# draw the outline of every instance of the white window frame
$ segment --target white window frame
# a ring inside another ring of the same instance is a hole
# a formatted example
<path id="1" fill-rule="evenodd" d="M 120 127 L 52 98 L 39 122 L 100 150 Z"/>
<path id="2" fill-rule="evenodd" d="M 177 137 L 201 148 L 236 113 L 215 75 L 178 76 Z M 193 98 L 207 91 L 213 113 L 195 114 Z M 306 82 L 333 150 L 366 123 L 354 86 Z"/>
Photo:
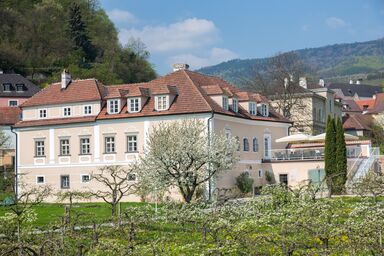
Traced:
<path id="1" fill-rule="evenodd" d="M 60 188 L 63 189 L 69 189 L 70 187 L 70 175 L 60 175 Z M 63 186 L 62 179 L 64 177 L 68 177 L 68 184 L 67 186 Z"/>
<path id="2" fill-rule="evenodd" d="M 13 100 L 8 100 L 8 106 L 11 107 L 17 107 L 19 104 L 18 100 L 12 99 Z M 10 103 L 12 102 L 16 102 L 16 105 L 11 105 Z"/>
<path id="3" fill-rule="evenodd" d="M 128 112 L 131 113 L 136 113 L 141 111 L 141 98 L 139 97 L 131 97 L 133 98 L 128 98 Z M 135 108 L 137 107 L 137 109 Z M 136 105 L 137 103 L 137 106 Z"/>
<path id="4" fill-rule="evenodd" d="M 126 135 L 126 140 L 127 146 L 126 150 L 128 150 L 125 152 L 130 153 L 134 153 L 138 152 L 138 138 L 137 134 L 130 134 Z M 130 141 L 129 138 L 134 136 L 135 140 Z M 135 150 L 130 150 L 133 148 Z M 132 146 L 131 144 L 132 142 Z"/>
<path id="5" fill-rule="evenodd" d="M 9 93 L 10 91 L 11 93 L 11 89 L 12 85 L 9 83 L 3 83 L 3 92 Z M 7 87 L 5 87 L 7 84 L 8 90 L 4 89 Z"/>
<path id="6" fill-rule="evenodd" d="M 254 152 L 258 152 L 259 150 L 259 143 L 257 137 L 254 137 L 252 140 L 252 151 Z M 256 140 L 256 144 L 255 142 Z"/>
<path id="7" fill-rule="evenodd" d="M 43 109 L 38 109 L 38 119 L 46 119 L 48 116 L 48 109 L 46 108 L 41 108 Z M 45 112 L 45 116 L 40 115 L 44 112 Z"/>
<path id="8" fill-rule="evenodd" d="M 232 110 L 237 113 L 238 111 L 238 99 L 237 98 L 233 98 L 232 101 Z"/>
<path id="9" fill-rule="evenodd" d="M 249 141 L 247 137 L 244 137 L 243 140 L 243 151 L 245 152 L 249 152 Z"/>
<path id="10" fill-rule="evenodd" d="M 156 96 L 155 97 L 155 109 L 158 111 L 163 111 L 168 110 L 169 106 L 169 96 L 167 95 L 158 95 Z"/>
<path id="11" fill-rule="evenodd" d="M 19 93 L 24 92 L 24 84 L 17 84 L 15 85 L 16 89 L 16 92 Z M 19 90 L 18 89 L 20 85 L 22 89 L 21 91 Z"/>
<path id="12" fill-rule="evenodd" d="M 111 99 L 109 100 L 108 101 L 108 113 L 111 114 L 118 114 L 120 111 L 120 99 Z"/>
<path id="13" fill-rule="evenodd" d="M 89 137 L 81 137 L 80 140 L 80 155 L 90 155 L 91 153 L 91 141 Z M 83 147 L 86 146 L 85 148 L 88 149 L 87 152 L 83 151 L 84 148 Z M 83 139 L 84 140 L 87 139 L 88 141 L 87 143 L 83 143 Z"/>
<path id="14" fill-rule="evenodd" d="M 86 115 L 92 115 L 92 105 L 84 105 L 83 108 L 83 114 Z M 88 112 L 89 109 L 89 114 Z"/>
<path id="15" fill-rule="evenodd" d="M 36 175 L 36 183 L 37 185 L 41 185 L 45 184 L 45 175 Z M 39 178 L 43 177 L 41 178 L 43 178 L 43 182 L 39 182 L 38 179 Z"/>
<path id="16" fill-rule="evenodd" d="M 257 104 L 254 102 L 249 102 L 249 113 L 252 115 L 257 115 Z"/>
<path id="17" fill-rule="evenodd" d="M 35 140 L 35 157 L 45 157 L 45 140 L 39 139 L 41 140 Z M 39 141 L 40 142 L 44 143 L 42 145 L 38 145 Z M 42 150 L 39 150 L 40 149 Z M 39 153 L 40 152 L 42 153 Z"/>
<path id="18" fill-rule="evenodd" d="M 63 107 L 62 111 L 63 115 L 63 117 L 71 117 L 72 115 L 72 108 L 69 106 L 65 106 L 67 107 Z"/>
<path id="19" fill-rule="evenodd" d="M 105 136 L 104 139 L 104 153 L 107 154 L 111 154 L 116 153 L 116 146 L 115 141 L 116 143 L 115 136 Z M 112 138 L 114 139 L 110 141 L 106 141 L 111 138 Z"/>
<path id="20" fill-rule="evenodd" d="M 228 96 L 222 96 L 222 105 L 224 110 L 229 110 L 229 101 Z"/>
<path id="21" fill-rule="evenodd" d="M 80 174 L 80 183 L 89 183 L 91 180 L 91 175 L 89 174 Z M 89 177 L 88 181 L 83 181 L 83 177 L 84 177 L 87 176 Z"/>
<path id="22" fill-rule="evenodd" d="M 264 158 L 269 159 L 270 159 L 271 155 L 271 153 L 270 155 L 272 149 L 271 136 L 270 134 L 264 134 L 263 142 L 264 150 Z M 268 143 L 269 144 L 266 144 L 266 139 Z M 265 146 L 267 145 L 267 147 Z"/>
<path id="23" fill-rule="evenodd" d="M 61 138 L 59 141 L 60 146 L 59 150 L 60 156 L 70 156 L 70 139 L 68 138 Z M 64 140 L 65 141 L 69 142 L 67 144 L 63 144 Z"/>
<path id="24" fill-rule="evenodd" d="M 269 111 L 268 104 L 263 104 L 265 103 L 261 104 L 261 115 L 265 117 L 267 117 L 269 115 Z"/>
<path id="25" fill-rule="evenodd" d="M 137 174 L 135 173 L 129 173 L 127 176 L 127 180 L 130 182 L 136 182 L 137 180 Z M 133 180 L 129 179 L 130 175 L 134 175 L 135 178 Z"/>

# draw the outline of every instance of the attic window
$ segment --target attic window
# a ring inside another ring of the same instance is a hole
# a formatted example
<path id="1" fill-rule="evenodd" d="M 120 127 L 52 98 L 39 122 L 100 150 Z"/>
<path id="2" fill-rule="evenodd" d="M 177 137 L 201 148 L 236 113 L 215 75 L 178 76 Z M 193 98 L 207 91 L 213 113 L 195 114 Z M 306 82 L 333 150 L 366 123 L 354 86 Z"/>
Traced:
<path id="1" fill-rule="evenodd" d="M 108 103 L 108 113 L 111 114 L 115 114 L 119 113 L 120 105 L 120 101 L 117 99 L 113 99 L 115 100 L 109 100 Z"/>
<path id="2" fill-rule="evenodd" d="M 233 98 L 232 101 L 232 110 L 237 113 L 238 111 L 238 100 L 235 98 Z"/>
<path id="3" fill-rule="evenodd" d="M 24 84 L 16 84 L 16 91 L 19 92 L 23 92 L 24 90 Z"/>
<path id="4" fill-rule="evenodd" d="M 160 95 L 155 97 L 155 107 L 156 105 L 155 109 L 158 111 L 160 111 L 167 110 L 169 106 L 168 97 L 167 95 Z"/>
<path id="5" fill-rule="evenodd" d="M 11 84 L 9 83 L 4 83 L 3 86 L 3 91 L 6 92 L 11 92 Z"/>
<path id="6" fill-rule="evenodd" d="M 261 115 L 265 117 L 267 117 L 269 114 L 268 105 L 266 104 L 261 104 Z"/>
<path id="7" fill-rule="evenodd" d="M 227 96 L 223 96 L 222 99 L 222 105 L 224 110 L 228 110 L 229 108 L 228 101 L 228 97 Z"/>
<path id="8" fill-rule="evenodd" d="M 135 113 L 140 111 L 141 101 L 142 100 L 138 97 L 134 97 L 136 98 L 129 98 L 128 101 L 129 102 L 128 107 L 128 112 L 131 113 Z"/>
<path id="9" fill-rule="evenodd" d="M 257 110 L 256 103 L 254 102 L 250 102 L 249 105 L 249 113 L 252 115 L 257 115 Z"/>

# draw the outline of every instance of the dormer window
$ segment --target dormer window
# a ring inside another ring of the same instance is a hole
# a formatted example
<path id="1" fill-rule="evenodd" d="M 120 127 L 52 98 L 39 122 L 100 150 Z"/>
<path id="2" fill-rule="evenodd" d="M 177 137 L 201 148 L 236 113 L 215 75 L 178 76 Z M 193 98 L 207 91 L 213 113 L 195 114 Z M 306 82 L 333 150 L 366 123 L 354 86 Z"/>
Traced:
<path id="1" fill-rule="evenodd" d="M 269 111 L 268 106 L 267 104 L 261 104 L 261 115 L 265 117 L 267 117 L 269 115 Z"/>
<path id="2" fill-rule="evenodd" d="M 120 100 L 118 99 L 112 99 L 114 100 L 109 100 L 108 103 L 108 113 L 111 114 L 115 114 L 119 113 L 120 107 Z"/>
<path id="3" fill-rule="evenodd" d="M 257 107 L 255 102 L 249 102 L 249 113 L 252 115 L 257 115 Z"/>
<path id="4" fill-rule="evenodd" d="M 63 110 L 63 115 L 64 117 L 68 117 L 72 115 L 71 107 L 64 107 Z"/>
<path id="5" fill-rule="evenodd" d="M 85 105 L 83 109 L 84 115 L 92 115 L 92 105 Z"/>
<path id="6" fill-rule="evenodd" d="M 11 84 L 9 83 L 4 83 L 3 86 L 3 91 L 6 92 L 11 92 Z"/>
<path id="7" fill-rule="evenodd" d="M 228 110 L 229 108 L 228 101 L 228 97 L 227 96 L 223 96 L 222 99 L 222 105 L 224 110 Z"/>
<path id="8" fill-rule="evenodd" d="M 232 101 L 232 110 L 237 113 L 238 111 L 238 99 L 237 98 L 233 98 Z"/>
<path id="9" fill-rule="evenodd" d="M 42 119 L 47 118 L 47 109 L 39 109 L 38 111 L 39 119 Z"/>
<path id="10" fill-rule="evenodd" d="M 136 98 L 129 98 L 128 101 L 128 112 L 131 113 L 135 113 L 140 111 L 141 103 L 141 99 L 138 97 L 134 97 Z"/>
<path id="11" fill-rule="evenodd" d="M 154 108 L 158 111 L 160 111 L 167 110 L 169 107 L 168 96 L 166 95 L 160 95 L 155 97 L 155 104 L 156 108 Z"/>
<path id="12" fill-rule="evenodd" d="M 16 84 L 16 91 L 19 92 L 23 92 L 24 90 L 24 84 Z"/>

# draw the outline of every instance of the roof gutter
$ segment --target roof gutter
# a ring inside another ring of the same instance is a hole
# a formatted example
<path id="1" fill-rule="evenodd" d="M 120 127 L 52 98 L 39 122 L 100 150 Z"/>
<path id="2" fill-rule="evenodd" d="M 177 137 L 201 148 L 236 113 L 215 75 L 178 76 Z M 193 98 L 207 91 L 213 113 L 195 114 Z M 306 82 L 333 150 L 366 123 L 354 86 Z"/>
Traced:
<path id="1" fill-rule="evenodd" d="M 14 163 L 15 181 L 14 187 L 15 195 L 15 203 L 17 203 L 18 199 L 18 181 L 19 183 L 18 174 L 18 149 L 19 151 L 18 144 L 18 134 L 14 131 L 14 127 L 12 125 L 11 127 L 11 132 L 16 135 L 15 136 L 16 140 L 15 141 L 15 159 Z"/>
<path id="2" fill-rule="evenodd" d="M 211 114 L 211 116 L 209 117 L 207 121 L 208 139 L 208 146 L 210 149 L 211 145 L 211 128 L 214 115 L 214 111 L 212 109 Z M 208 201 L 211 201 L 212 199 L 212 176 L 208 181 Z M 211 165 L 209 161 L 208 166 L 208 171 L 209 177 L 211 174 Z"/>

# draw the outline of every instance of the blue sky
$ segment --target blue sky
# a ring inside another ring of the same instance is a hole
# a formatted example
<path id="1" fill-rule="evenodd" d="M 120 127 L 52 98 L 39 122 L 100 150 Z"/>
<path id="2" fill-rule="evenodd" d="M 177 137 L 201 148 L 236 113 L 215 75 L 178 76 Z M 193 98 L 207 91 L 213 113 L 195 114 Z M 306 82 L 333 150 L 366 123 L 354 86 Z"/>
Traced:
<path id="1" fill-rule="evenodd" d="M 177 62 L 187 63 L 194 69 L 215 64 L 235 58 L 241 59 L 267 57 L 280 52 L 304 48 L 324 46 L 330 44 L 372 40 L 384 37 L 384 0 L 323 0 L 319 1 L 311 0 L 208 0 L 203 1 L 197 0 L 190 1 L 174 0 L 101 0 L 101 4 L 119 31 L 119 38 L 121 43 L 125 45 L 131 37 L 140 38 L 146 45 L 151 54 L 150 61 L 160 75 L 171 72 L 171 64 Z"/>

